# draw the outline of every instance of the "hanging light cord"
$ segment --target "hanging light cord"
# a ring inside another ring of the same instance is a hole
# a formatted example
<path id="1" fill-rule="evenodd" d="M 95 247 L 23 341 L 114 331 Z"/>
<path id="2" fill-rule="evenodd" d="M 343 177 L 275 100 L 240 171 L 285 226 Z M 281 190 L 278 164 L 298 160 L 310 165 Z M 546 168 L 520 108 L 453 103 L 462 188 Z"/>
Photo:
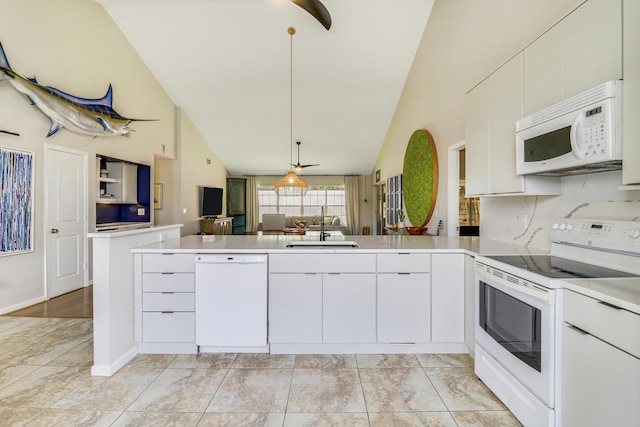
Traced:
<path id="1" fill-rule="evenodd" d="M 295 27 L 289 27 L 287 31 L 290 36 L 290 162 L 292 165 L 293 161 L 292 153 L 293 151 L 293 139 L 292 135 L 293 121 L 293 36 L 296 32 Z M 293 170 L 293 166 L 290 166 L 290 169 Z"/>

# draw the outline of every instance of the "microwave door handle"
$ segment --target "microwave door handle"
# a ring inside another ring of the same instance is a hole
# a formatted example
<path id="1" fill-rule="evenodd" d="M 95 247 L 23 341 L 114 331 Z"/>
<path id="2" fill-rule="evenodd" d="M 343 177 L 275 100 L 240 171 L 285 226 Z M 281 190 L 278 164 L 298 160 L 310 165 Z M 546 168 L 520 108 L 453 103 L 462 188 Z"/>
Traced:
<path id="1" fill-rule="evenodd" d="M 581 112 L 575 118 L 571 126 L 570 139 L 571 146 L 572 152 L 577 159 L 582 159 L 584 155 L 582 149 L 581 145 L 581 141 L 584 141 L 584 133 L 582 124 L 583 122 L 583 117 Z"/>

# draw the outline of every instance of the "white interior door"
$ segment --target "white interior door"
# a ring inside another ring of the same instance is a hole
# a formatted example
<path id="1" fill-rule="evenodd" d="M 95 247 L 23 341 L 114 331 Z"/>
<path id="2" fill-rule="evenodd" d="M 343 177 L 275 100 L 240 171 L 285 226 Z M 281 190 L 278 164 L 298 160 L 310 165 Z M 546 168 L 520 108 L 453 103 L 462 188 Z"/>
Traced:
<path id="1" fill-rule="evenodd" d="M 45 214 L 47 281 L 47 299 L 84 287 L 87 276 L 86 249 L 87 215 L 87 154 L 69 149 L 47 145 L 46 150 L 45 185 Z"/>

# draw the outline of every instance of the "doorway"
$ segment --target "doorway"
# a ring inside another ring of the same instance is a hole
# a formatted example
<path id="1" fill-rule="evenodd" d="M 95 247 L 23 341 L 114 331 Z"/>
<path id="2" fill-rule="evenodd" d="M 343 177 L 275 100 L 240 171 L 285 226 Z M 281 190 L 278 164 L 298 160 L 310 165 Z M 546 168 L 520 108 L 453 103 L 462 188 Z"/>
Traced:
<path id="1" fill-rule="evenodd" d="M 386 207 L 386 183 L 376 184 L 376 224 L 375 235 L 381 235 L 385 234 L 386 218 L 385 219 Z"/>
<path id="2" fill-rule="evenodd" d="M 52 145 L 45 143 L 45 218 L 46 298 L 50 299 L 83 287 L 88 283 L 88 262 L 87 236 L 88 228 L 87 186 L 88 153 Z"/>
<path id="3" fill-rule="evenodd" d="M 448 224 L 448 235 L 453 236 L 479 236 L 480 230 L 480 202 L 479 198 L 469 198 L 465 197 L 466 189 L 465 169 L 466 163 L 466 143 L 463 141 L 449 147 L 448 156 Z"/>

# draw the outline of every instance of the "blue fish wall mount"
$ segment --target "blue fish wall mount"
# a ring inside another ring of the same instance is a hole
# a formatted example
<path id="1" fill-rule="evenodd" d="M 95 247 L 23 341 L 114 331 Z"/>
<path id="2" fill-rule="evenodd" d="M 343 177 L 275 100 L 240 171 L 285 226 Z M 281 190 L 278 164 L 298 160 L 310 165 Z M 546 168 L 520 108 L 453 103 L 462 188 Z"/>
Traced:
<path id="1" fill-rule="evenodd" d="M 116 112 L 112 107 L 113 93 L 111 84 L 104 97 L 97 99 L 89 99 L 74 96 L 52 87 L 40 85 L 35 78 L 25 78 L 14 72 L 10 66 L 1 43 L 0 44 L 0 82 L 7 80 L 18 92 L 23 94 L 44 114 L 51 120 L 51 127 L 46 137 L 49 137 L 64 127 L 73 132 L 91 136 L 128 136 L 133 129 L 128 126 L 132 121 L 156 121 L 144 119 L 136 119 L 125 117 Z"/>

